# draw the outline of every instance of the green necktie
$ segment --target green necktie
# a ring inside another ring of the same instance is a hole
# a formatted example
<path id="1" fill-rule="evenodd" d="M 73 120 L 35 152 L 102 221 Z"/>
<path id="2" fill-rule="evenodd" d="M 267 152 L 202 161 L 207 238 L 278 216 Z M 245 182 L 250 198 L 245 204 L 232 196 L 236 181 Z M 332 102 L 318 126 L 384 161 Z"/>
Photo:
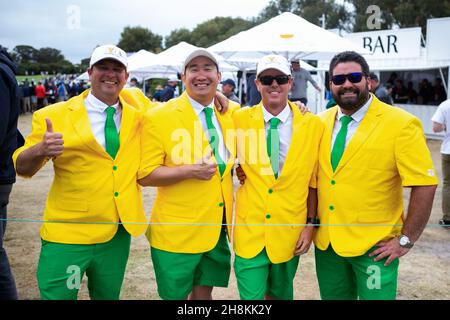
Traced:
<path id="1" fill-rule="evenodd" d="M 341 120 L 341 127 L 336 137 L 331 154 L 331 161 L 332 167 L 334 172 L 337 167 L 342 156 L 344 152 L 346 139 L 347 134 L 348 124 L 353 120 L 351 116 L 344 115 L 346 116 L 341 117 L 340 122 Z"/>
<path id="2" fill-rule="evenodd" d="M 106 110 L 107 116 L 105 124 L 105 136 L 106 152 L 114 159 L 118 151 L 120 142 L 119 141 L 119 135 L 116 128 L 114 120 L 114 114 L 116 110 L 114 107 L 107 107 Z"/>
<path id="3" fill-rule="evenodd" d="M 221 157 L 218 148 L 219 150 L 219 136 L 217 131 L 212 121 L 213 108 L 206 107 L 205 106 L 204 111 L 206 117 L 206 121 L 210 138 L 210 139 L 209 143 L 213 151 L 220 173 L 221 177 L 226 169 L 226 165 Z"/>
<path id="4" fill-rule="evenodd" d="M 271 165 L 276 179 L 278 178 L 279 168 L 279 162 L 280 142 L 280 138 L 278 129 L 278 125 L 282 121 L 274 116 L 270 121 L 270 127 L 268 131 L 267 142 L 267 152 L 270 159 Z"/>

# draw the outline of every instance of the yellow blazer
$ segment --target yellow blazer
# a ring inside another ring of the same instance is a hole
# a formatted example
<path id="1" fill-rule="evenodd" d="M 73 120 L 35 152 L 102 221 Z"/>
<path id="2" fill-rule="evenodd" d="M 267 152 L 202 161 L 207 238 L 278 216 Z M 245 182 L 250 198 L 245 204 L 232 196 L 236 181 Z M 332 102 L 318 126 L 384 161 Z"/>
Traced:
<path id="1" fill-rule="evenodd" d="M 315 246 L 324 251 L 331 242 L 335 252 L 344 257 L 361 256 L 380 241 L 398 235 L 402 227 L 393 225 L 403 225 L 403 186 L 437 185 L 437 180 L 434 168 L 420 121 L 412 115 L 401 109 L 384 104 L 373 95 L 372 103 L 354 135 L 348 144 L 334 174 L 331 165 L 331 137 L 337 110 L 337 105 L 319 115 L 326 126 L 320 149 L 318 177 L 318 214 L 322 224 L 315 236 Z"/>
<path id="2" fill-rule="evenodd" d="M 269 259 L 274 263 L 281 263 L 292 259 L 296 243 L 303 228 L 300 224 L 306 224 L 307 208 L 307 201 L 309 186 L 315 188 L 315 170 L 317 166 L 319 146 L 323 131 L 323 125 L 318 117 L 310 113 L 303 115 L 294 104 L 289 103 L 293 116 L 291 144 L 280 175 L 276 180 L 274 176 L 267 152 L 262 103 L 252 108 L 244 108 L 235 112 L 233 116 L 237 131 L 237 152 L 239 161 L 246 175 L 245 184 L 240 187 L 236 195 L 236 224 L 234 234 L 234 248 L 237 255 L 244 258 L 254 258 L 265 246 Z"/>
<path id="3" fill-rule="evenodd" d="M 233 188 L 231 170 L 235 162 L 235 149 L 234 126 L 231 114 L 239 105 L 230 101 L 230 107 L 226 114 L 222 115 L 216 112 L 229 154 L 224 174 L 221 179 L 219 171 L 208 181 L 189 179 L 168 186 L 158 187 L 156 197 L 151 215 L 151 224 L 148 229 L 147 236 L 152 246 L 162 250 L 180 253 L 197 253 L 209 251 L 214 248 L 219 238 L 223 214 L 223 206 L 225 206 L 227 223 L 231 223 L 233 206 Z M 149 174 L 158 167 L 163 166 L 173 167 L 186 164 L 193 164 L 212 152 L 199 120 L 193 109 L 185 92 L 181 96 L 151 110 L 146 114 L 146 118 L 142 141 L 143 163 L 143 177 Z M 230 232 L 232 227 L 228 226 L 228 232 Z"/>
<path id="4" fill-rule="evenodd" d="M 97 142 L 92 132 L 84 102 L 89 90 L 69 100 L 46 107 L 33 113 L 32 132 L 26 139 L 24 146 L 16 150 L 13 156 L 14 166 L 19 155 L 23 151 L 40 142 L 46 130 L 45 118 L 50 118 L 55 132 L 62 133 L 64 141 L 64 153 L 52 160 L 55 174 L 47 200 L 44 215 L 44 220 L 60 221 L 64 223 L 43 223 L 40 232 L 42 238 L 47 241 L 71 244 L 90 244 L 108 242 L 117 231 L 118 224 L 96 224 L 123 222 L 126 230 L 135 237 L 146 231 L 146 227 L 140 187 L 136 182 L 140 163 L 140 141 L 143 113 L 138 110 L 149 106 L 147 101 L 142 101 L 142 105 L 135 104 L 144 96 L 135 94 L 131 91 L 123 90 L 119 97 L 122 108 L 122 114 L 120 134 L 120 147 L 114 161 L 110 156 Z M 129 224 L 125 222 L 142 223 L 140 224 Z M 126 101 L 133 101 L 133 106 Z"/>

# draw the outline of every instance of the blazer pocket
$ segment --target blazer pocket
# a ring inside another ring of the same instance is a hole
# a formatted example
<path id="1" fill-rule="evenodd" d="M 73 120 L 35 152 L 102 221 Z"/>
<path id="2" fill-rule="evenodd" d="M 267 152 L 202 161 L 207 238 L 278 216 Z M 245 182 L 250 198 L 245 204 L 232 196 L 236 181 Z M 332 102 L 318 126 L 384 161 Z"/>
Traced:
<path id="1" fill-rule="evenodd" d="M 378 210 L 366 210 L 358 212 L 357 221 L 363 223 L 383 223 L 387 222 L 391 220 L 390 216 L 386 214 L 386 209 L 381 208 Z"/>
<path id="2" fill-rule="evenodd" d="M 66 211 L 88 212 L 88 205 L 86 201 L 81 199 L 79 200 L 73 199 L 67 200 L 69 199 L 64 199 L 56 201 L 56 208 Z"/>

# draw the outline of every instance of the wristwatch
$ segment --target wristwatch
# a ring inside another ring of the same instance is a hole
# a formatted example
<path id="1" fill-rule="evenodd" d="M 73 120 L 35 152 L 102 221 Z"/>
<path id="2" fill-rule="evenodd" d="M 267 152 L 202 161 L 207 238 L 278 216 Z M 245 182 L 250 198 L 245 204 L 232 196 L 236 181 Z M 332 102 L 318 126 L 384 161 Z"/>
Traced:
<path id="1" fill-rule="evenodd" d="M 412 248 L 414 244 L 411 242 L 408 236 L 402 234 L 402 235 L 399 236 L 399 243 L 402 248 Z"/>
<path id="2" fill-rule="evenodd" d="M 315 218 L 307 217 L 306 222 L 306 224 L 313 224 L 315 228 L 318 228 L 320 224 L 320 220 L 317 218 Z"/>

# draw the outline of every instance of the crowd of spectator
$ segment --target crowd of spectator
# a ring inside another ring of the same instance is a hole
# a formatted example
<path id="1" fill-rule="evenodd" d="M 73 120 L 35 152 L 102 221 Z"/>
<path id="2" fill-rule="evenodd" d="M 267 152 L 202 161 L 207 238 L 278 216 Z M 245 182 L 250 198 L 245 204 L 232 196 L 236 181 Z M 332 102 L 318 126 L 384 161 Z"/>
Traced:
<path id="1" fill-rule="evenodd" d="M 26 78 L 19 83 L 20 109 L 20 114 L 31 113 L 53 103 L 65 101 L 79 94 L 88 88 L 88 84 L 81 80 L 76 80 L 75 76 L 69 75 L 59 75 L 46 78 L 38 81 Z"/>
<path id="2" fill-rule="evenodd" d="M 414 84 L 410 80 L 405 86 L 405 82 L 401 79 L 397 77 L 396 73 L 392 73 L 390 77 L 386 83 L 386 87 L 391 95 L 394 103 L 407 104 L 434 105 L 438 105 L 447 99 L 447 95 L 441 78 L 435 78 L 434 83 L 426 78 L 423 78 L 418 85 L 418 88 L 414 88 Z"/>

